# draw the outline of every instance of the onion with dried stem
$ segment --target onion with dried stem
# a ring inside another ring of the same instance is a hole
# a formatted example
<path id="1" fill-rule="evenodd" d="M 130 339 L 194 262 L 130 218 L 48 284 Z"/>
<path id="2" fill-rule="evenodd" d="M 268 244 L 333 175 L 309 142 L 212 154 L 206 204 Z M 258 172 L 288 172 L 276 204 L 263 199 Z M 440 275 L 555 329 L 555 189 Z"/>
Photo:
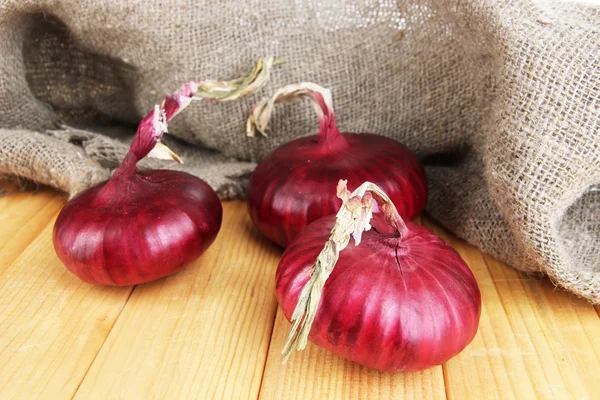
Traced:
<path id="1" fill-rule="evenodd" d="M 144 283 L 172 274 L 200 256 L 214 241 L 221 226 L 222 206 L 215 192 L 207 183 L 188 173 L 169 170 L 138 170 L 137 163 L 146 156 L 182 162 L 178 156 L 159 141 L 167 130 L 167 122 L 195 100 L 208 99 L 220 101 L 231 101 L 256 90 L 264 85 L 275 62 L 272 57 L 258 62 L 252 70 L 240 78 L 230 81 L 213 81 L 189 82 L 174 93 L 167 95 L 163 103 L 156 107 L 141 121 L 129 151 L 110 179 L 79 194 L 67 203 L 58 216 L 53 230 L 53 241 L 57 255 L 69 270 L 86 282 L 120 286 Z"/>
<path id="2" fill-rule="evenodd" d="M 279 90 L 270 98 L 264 100 L 254 107 L 247 125 L 248 135 L 255 135 L 256 130 L 264 134 L 276 102 L 293 101 L 305 96 L 310 98 L 317 114 L 320 125 L 318 135 L 308 136 L 294 140 L 273 151 L 262 160 L 253 173 L 249 182 L 247 194 L 248 209 L 252 220 L 262 233 L 277 244 L 286 247 L 310 223 L 323 216 L 335 214 L 342 202 L 333 194 L 339 177 L 345 177 L 351 185 L 358 185 L 364 181 L 372 181 L 386 191 L 404 219 L 412 219 L 424 210 L 427 198 L 427 183 L 424 169 L 415 154 L 409 149 L 395 140 L 379 135 L 369 134 L 341 133 L 336 124 L 330 91 L 310 82 L 287 86 Z"/>
<path id="3" fill-rule="evenodd" d="M 473 274 L 457 252 L 425 228 L 402 219 L 384 190 L 367 181 L 351 193 L 346 188 L 346 181 L 340 181 L 337 192 L 343 204 L 336 216 L 324 217 L 310 224 L 284 252 L 276 274 L 276 292 L 278 301 L 285 315 L 293 324 L 282 353 L 286 361 L 294 348 L 304 349 L 308 339 L 338 355 L 363 365 L 385 371 L 420 370 L 446 362 L 469 344 L 477 332 L 481 309 L 481 295 Z M 349 246 L 352 237 L 355 243 Z"/>

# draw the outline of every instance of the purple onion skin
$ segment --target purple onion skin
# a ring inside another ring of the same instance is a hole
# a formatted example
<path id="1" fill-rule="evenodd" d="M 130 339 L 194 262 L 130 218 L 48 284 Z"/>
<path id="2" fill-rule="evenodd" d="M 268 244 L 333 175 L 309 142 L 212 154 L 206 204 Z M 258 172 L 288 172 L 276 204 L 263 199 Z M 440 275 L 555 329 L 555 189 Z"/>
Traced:
<path id="1" fill-rule="evenodd" d="M 356 247 L 353 241 L 340 253 L 340 257 L 323 290 L 323 294 L 309 337 L 312 342 L 336 354 L 365 366 L 384 371 L 417 371 L 444 363 L 464 349 L 473 340 L 478 327 L 481 310 L 481 295 L 473 274 L 457 252 L 425 228 L 407 221 L 408 236 L 400 240 L 397 234 L 381 234 L 373 229 L 364 233 L 360 244 Z M 276 274 L 276 292 L 278 301 L 287 319 L 291 317 L 302 289 L 309 279 L 309 271 L 326 242 L 335 223 L 335 215 L 322 218 L 310 225 L 284 252 Z"/>
<path id="2" fill-rule="evenodd" d="M 194 81 L 186 84 L 172 95 L 168 95 L 161 106 L 157 106 L 141 120 L 129 151 L 110 179 L 92 187 L 70 200 L 61 211 L 54 225 L 53 240 L 56 253 L 67 268 L 85 282 L 107 285 L 124 286 L 144 283 L 164 277 L 177 271 L 200 256 L 216 238 L 222 222 L 222 207 L 219 199 L 213 189 L 201 179 L 184 172 L 164 170 L 139 171 L 136 163 L 156 150 L 155 156 L 180 160 L 177 156 L 159 142 L 167 128 L 167 121 L 189 104 L 197 88 Z"/>
<path id="3" fill-rule="evenodd" d="M 394 140 L 383 136 L 371 134 L 338 133 L 336 138 L 325 141 L 317 136 L 304 137 L 290 142 L 273 151 L 257 166 L 250 179 L 247 194 L 248 211 L 253 222 L 266 237 L 283 247 L 287 247 L 307 225 L 321 217 L 337 213 L 342 203 L 334 193 L 339 179 L 348 179 L 348 187 L 357 187 L 364 181 L 373 182 L 386 192 L 404 219 L 411 219 L 417 216 L 424 210 L 427 199 L 427 183 L 424 169 L 417 157 L 411 150 Z"/>
<path id="4" fill-rule="evenodd" d="M 56 253 L 67 268 L 85 282 L 107 285 L 126 286 L 144 283 L 170 275 L 196 259 L 209 247 L 216 237 L 222 222 L 222 207 L 219 199 L 213 189 L 201 179 L 183 172 L 164 170 L 137 171 L 120 179 L 103 182 L 85 191 L 69 201 L 60 213 L 54 227 L 53 238 Z"/>

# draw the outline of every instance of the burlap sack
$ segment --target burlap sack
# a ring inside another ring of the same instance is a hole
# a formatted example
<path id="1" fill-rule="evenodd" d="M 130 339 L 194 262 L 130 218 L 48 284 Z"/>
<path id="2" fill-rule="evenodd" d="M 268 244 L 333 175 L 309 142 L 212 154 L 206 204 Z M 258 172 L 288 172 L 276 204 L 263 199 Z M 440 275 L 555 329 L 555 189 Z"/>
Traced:
<path id="1" fill-rule="evenodd" d="M 169 131 L 182 142 L 168 143 L 182 153 L 188 170 L 207 180 L 223 198 L 240 196 L 253 163 L 283 142 L 315 132 L 317 123 L 309 104 L 277 105 L 270 137 L 245 138 L 244 123 L 252 104 L 285 84 L 312 81 L 332 89 L 340 128 L 347 131 L 371 132 L 396 138 L 414 149 L 426 162 L 430 185 L 429 213 L 456 234 L 520 270 L 545 272 L 559 285 L 594 302 L 600 302 L 600 206 L 599 63 L 600 12 L 592 6 L 570 2 L 516 0 L 484 3 L 477 1 L 395 1 L 365 2 L 268 0 L 235 2 L 154 0 L 67 1 L 63 0 L 3 0 L 0 6 L 0 129 L 0 172 L 26 177 L 74 193 L 105 177 L 126 151 L 126 144 L 112 134 L 58 128 L 61 123 L 81 127 L 120 123 L 131 136 L 139 119 L 168 92 L 190 79 L 230 79 L 246 71 L 259 56 L 274 55 L 288 60 L 272 74 L 271 82 L 260 92 L 233 103 L 195 103 L 172 121 Z"/>

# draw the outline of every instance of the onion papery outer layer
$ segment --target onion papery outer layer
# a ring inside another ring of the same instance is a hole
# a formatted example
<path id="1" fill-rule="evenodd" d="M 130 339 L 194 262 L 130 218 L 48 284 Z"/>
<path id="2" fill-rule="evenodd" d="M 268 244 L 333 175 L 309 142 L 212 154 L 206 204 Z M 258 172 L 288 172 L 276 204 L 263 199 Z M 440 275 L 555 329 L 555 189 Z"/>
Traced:
<path id="1" fill-rule="evenodd" d="M 156 107 L 141 121 L 129 151 L 110 179 L 81 193 L 69 201 L 61 211 L 54 226 L 53 240 L 56 253 L 67 268 L 84 281 L 91 283 L 122 286 L 144 283 L 170 275 L 200 256 L 216 238 L 222 222 L 222 208 L 219 198 L 211 187 L 199 178 L 184 172 L 165 170 L 138 171 L 137 162 L 145 156 L 182 162 L 178 156 L 159 142 L 167 129 L 167 122 L 191 103 L 193 99 L 207 99 L 222 101 L 232 101 L 261 87 L 265 83 L 274 64 L 273 57 L 260 60 L 252 70 L 240 78 L 230 81 L 214 81 L 188 82 L 175 92 L 166 96 L 162 104 Z"/>
<path id="2" fill-rule="evenodd" d="M 280 98 L 286 102 L 298 96 L 309 96 L 315 104 L 320 123 L 319 134 L 294 140 L 278 148 L 265 157 L 254 170 L 248 185 L 247 198 L 248 210 L 253 222 L 266 237 L 285 248 L 310 223 L 323 216 L 335 214 L 343 202 L 334 195 L 338 180 L 342 177 L 348 181 L 350 186 L 356 187 L 366 181 L 373 182 L 387 193 L 403 218 L 412 219 L 423 212 L 427 199 L 427 183 L 424 168 L 414 153 L 405 146 L 394 140 L 383 136 L 371 134 L 340 133 L 335 122 L 329 91 L 313 84 L 305 83 L 280 89 L 272 98 L 266 99 L 254 108 L 248 124 L 248 132 L 265 131 L 274 103 Z"/>
<path id="3" fill-rule="evenodd" d="M 382 234 L 374 229 L 363 232 L 358 245 L 350 244 L 339 252 L 339 258 L 324 284 L 319 298 L 309 300 L 310 307 L 316 307 L 316 313 L 310 329 L 309 339 L 316 344 L 336 354 L 365 366 L 385 371 L 416 371 L 444 363 L 464 349 L 472 340 L 477 332 L 481 310 L 481 295 L 473 274 L 457 252 L 425 228 L 407 221 L 402 229 L 403 233 Z M 276 294 L 286 319 L 304 321 L 309 317 L 298 313 L 298 302 L 312 276 L 321 273 L 315 262 L 330 239 L 336 220 L 336 216 L 328 216 L 312 222 L 284 252 L 276 274 Z M 289 335 L 294 334 L 296 322 Z"/>

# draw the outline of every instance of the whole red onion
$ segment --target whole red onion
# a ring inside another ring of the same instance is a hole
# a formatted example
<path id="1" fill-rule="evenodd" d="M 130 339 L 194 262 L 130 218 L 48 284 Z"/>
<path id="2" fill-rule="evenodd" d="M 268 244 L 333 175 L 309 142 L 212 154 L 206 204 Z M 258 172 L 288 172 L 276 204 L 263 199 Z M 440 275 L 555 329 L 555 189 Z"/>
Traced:
<path id="1" fill-rule="evenodd" d="M 91 283 L 122 286 L 144 283 L 172 274 L 197 258 L 209 247 L 216 237 L 222 222 L 222 206 L 214 190 L 202 180 L 185 172 L 162 170 L 138 171 L 136 163 L 146 156 L 179 161 L 179 157 L 159 142 L 167 128 L 167 122 L 196 98 L 208 98 L 223 101 L 233 100 L 262 86 L 267 79 L 274 59 L 270 58 L 264 61 L 260 60 L 253 70 L 239 79 L 227 82 L 212 81 L 190 82 L 166 98 L 161 106 L 156 106 L 141 122 L 128 154 L 109 180 L 98 184 L 71 199 L 59 214 L 54 227 L 53 238 L 56 253 L 67 268 L 84 281 Z"/>
<path id="2" fill-rule="evenodd" d="M 417 157 L 410 149 L 390 138 L 372 134 L 340 133 L 335 122 L 330 91 L 311 83 L 302 83 L 285 87 L 276 92 L 270 99 L 264 100 L 255 107 L 248 122 L 248 133 L 253 136 L 256 129 L 264 133 L 275 101 L 287 101 L 306 95 L 313 101 L 319 118 L 320 126 L 318 136 L 308 136 L 291 141 L 268 154 L 257 166 L 250 179 L 247 194 L 248 209 L 253 222 L 266 237 L 285 248 L 309 224 L 320 217 L 335 214 L 342 202 L 332 193 L 340 176 L 346 177 L 350 185 L 358 186 L 361 182 L 370 181 L 381 187 L 389 196 L 403 218 L 412 219 L 424 210 L 427 198 L 427 186 L 425 172 Z"/>
<path id="3" fill-rule="evenodd" d="M 286 317 L 294 323 L 284 350 L 284 359 L 288 358 L 293 347 L 304 348 L 308 337 L 316 344 L 357 363 L 384 371 L 421 370 L 445 362 L 465 348 L 476 334 L 481 310 L 481 295 L 473 274 L 457 252 L 425 228 L 401 219 L 385 194 L 373 184 L 367 182 L 351 194 L 346 190 L 345 181 L 341 181 L 338 192 L 344 203 L 337 216 L 324 217 L 309 225 L 284 252 L 275 277 L 277 298 Z M 369 223 L 373 199 L 377 200 L 392 230 L 381 224 L 371 231 Z M 346 247 L 352 234 L 357 245 Z"/>

